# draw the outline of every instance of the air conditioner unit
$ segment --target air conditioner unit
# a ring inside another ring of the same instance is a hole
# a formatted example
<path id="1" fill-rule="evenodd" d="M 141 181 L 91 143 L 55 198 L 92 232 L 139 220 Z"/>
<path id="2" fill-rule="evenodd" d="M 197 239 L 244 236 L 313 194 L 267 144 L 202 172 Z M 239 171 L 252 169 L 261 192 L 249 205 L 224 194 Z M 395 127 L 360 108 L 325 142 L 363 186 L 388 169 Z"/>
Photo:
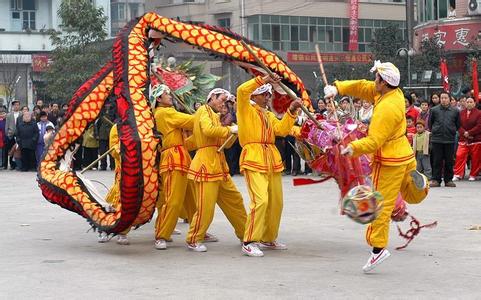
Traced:
<path id="1" fill-rule="evenodd" d="M 481 15 L 481 0 L 469 0 L 468 3 L 468 15 L 472 16 L 475 15 Z"/>

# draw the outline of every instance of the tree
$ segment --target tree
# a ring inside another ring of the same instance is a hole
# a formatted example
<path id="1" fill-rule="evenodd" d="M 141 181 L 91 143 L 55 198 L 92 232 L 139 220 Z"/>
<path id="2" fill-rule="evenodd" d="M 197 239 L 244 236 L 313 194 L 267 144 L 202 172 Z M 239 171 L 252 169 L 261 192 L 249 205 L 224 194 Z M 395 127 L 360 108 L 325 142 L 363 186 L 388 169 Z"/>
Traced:
<path id="1" fill-rule="evenodd" d="M 389 61 L 398 67 L 401 73 L 401 86 L 407 84 L 408 80 L 408 57 L 399 55 L 400 49 L 408 47 L 402 37 L 402 32 L 394 25 L 388 25 L 387 27 L 376 30 L 373 40 L 370 45 L 373 55 L 374 60 Z M 445 54 L 444 47 L 433 38 L 422 41 L 419 51 L 414 56 L 410 57 L 411 73 L 423 72 L 425 70 L 439 70 L 440 60 Z"/>
<path id="2" fill-rule="evenodd" d="M 103 8 L 97 8 L 88 0 L 81 0 L 75 1 L 63 0 L 57 13 L 62 22 L 60 27 L 63 31 L 57 31 L 53 30 L 49 31 L 52 44 L 55 48 L 52 52 L 52 62 L 46 75 L 47 83 L 45 92 L 49 98 L 67 101 L 79 86 L 101 68 L 104 63 L 110 59 L 110 54 L 111 42 L 103 42 L 107 36 L 105 29 L 105 23 L 107 19 L 104 15 Z"/>
<path id="3" fill-rule="evenodd" d="M 422 40 L 421 46 L 418 53 L 412 58 L 411 63 L 413 67 L 412 72 L 422 72 L 425 70 L 439 70 L 441 58 L 445 56 L 444 47 L 437 42 L 434 38 Z"/>
<path id="4" fill-rule="evenodd" d="M 5 107 L 10 107 L 10 104 L 14 97 L 16 89 L 18 83 L 21 78 L 22 68 L 21 60 L 19 56 L 5 55 L 0 55 L 0 82 L 4 88 L 6 99 Z"/>
<path id="5" fill-rule="evenodd" d="M 404 41 L 403 42 L 402 32 L 397 26 L 393 24 L 389 24 L 386 28 L 377 29 L 374 33 L 374 37 L 370 44 L 370 48 L 373 54 L 373 59 L 377 60 L 386 61 L 391 61 L 392 59 L 397 57 L 397 53 L 399 49 L 406 45 Z"/>
<path id="6" fill-rule="evenodd" d="M 389 61 L 396 65 L 400 71 L 405 76 L 401 76 L 401 85 L 404 85 L 407 81 L 407 59 L 398 55 L 399 49 L 407 47 L 403 39 L 402 32 L 397 26 L 393 24 L 389 24 L 386 28 L 377 29 L 374 33 L 374 37 L 370 44 L 370 48 L 373 54 L 373 60 L 379 60 L 383 62 Z"/>

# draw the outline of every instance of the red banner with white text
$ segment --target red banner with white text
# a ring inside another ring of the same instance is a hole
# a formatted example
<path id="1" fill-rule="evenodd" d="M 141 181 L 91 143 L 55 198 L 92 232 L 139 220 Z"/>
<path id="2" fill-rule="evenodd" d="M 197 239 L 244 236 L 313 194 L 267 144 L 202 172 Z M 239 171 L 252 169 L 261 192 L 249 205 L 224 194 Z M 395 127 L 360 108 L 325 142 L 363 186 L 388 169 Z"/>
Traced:
<path id="1" fill-rule="evenodd" d="M 442 82 L 444 91 L 449 92 L 450 92 L 450 89 L 448 75 L 447 63 L 445 59 L 442 59 L 440 64 L 440 68 L 442 76 Z"/>
<path id="2" fill-rule="evenodd" d="M 358 51 L 358 25 L 359 5 L 359 1 L 357 0 L 351 0 L 350 11 L 350 21 L 349 28 L 350 26 L 349 44 L 348 48 L 349 50 L 354 52 Z"/>

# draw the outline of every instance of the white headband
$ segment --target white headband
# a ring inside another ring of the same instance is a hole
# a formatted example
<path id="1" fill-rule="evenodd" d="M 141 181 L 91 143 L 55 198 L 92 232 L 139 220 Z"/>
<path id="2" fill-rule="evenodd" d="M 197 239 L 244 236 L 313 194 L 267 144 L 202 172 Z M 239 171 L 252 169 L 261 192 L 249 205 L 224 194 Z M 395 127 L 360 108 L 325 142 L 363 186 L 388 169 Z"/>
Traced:
<path id="1" fill-rule="evenodd" d="M 231 95 L 232 96 L 230 92 L 224 89 L 220 88 L 214 88 L 214 89 L 210 91 L 207 97 L 207 103 L 209 100 L 213 95 L 226 94 L 228 99 Z"/>
<path id="2" fill-rule="evenodd" d="M 376 60 L 373 67 L 372 67 L 370 71 L 373 72 L 378 72 L 382 79 L 392 86 L 396 87 L 399 86 L 400 80 L 400 73 L 397 67 L 393 64 L 389 62 L 383 63 L 382 63 L 378 60 Z"/>
<path id="3" fill-rule="evenodd" d="M 252 94 L 253 95 L 260 95 L 267 92 L 271 94 L 272 96 L 272 85 L 268 83 L 257 88 Z"/>

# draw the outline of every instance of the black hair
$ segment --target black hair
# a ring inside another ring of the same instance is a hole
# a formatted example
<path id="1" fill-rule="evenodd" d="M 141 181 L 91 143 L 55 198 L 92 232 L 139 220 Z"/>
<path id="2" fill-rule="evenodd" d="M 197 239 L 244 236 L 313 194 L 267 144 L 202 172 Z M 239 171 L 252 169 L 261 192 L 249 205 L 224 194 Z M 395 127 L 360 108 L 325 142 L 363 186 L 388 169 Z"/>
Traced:
<path id="1" fill-rule="evenodd" d="M 410 107 L 413 103 L 413 100 L 411 95 L 407 93 L 403 95 L 405 96 L 403 97 L 407 100 L 408 100 Z"/>
<path id="2" fill-rule="evenodd" d="M 44 111 L 40 111 L 39 117 L 48 116 L 48 114 Z"/>
<path id="3" fill-rule="evenodd" d="M 444 94 L 448 95 L 449 100 L 451 101 L 452 97 L 450 93 L 446 91 L 441 91 L 439 94 L 439 98 L 441 98 L 441 95 Z"/>
<path id="4" fill-rule="evenodd" d="M 408 115 L 407 117 L 406 115 L 406 120 L 410 120 L 414 121 L 414 118 L 412 116 Z"/>
<path id="5" fill-rule="evenodd" d="M 425 103 L 429 105 L 429 101 L 422 99 L 424 100 L 420 101 L 420 105 L 421 104 Z"/>

